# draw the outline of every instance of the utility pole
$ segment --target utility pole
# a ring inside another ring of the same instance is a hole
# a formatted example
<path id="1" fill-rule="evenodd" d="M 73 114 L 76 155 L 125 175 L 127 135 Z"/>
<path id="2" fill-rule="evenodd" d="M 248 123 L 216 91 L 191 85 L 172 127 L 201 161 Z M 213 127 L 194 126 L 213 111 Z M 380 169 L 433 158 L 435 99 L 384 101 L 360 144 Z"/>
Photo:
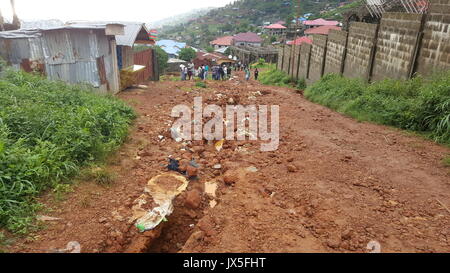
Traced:
<path id="1" fill-rule="evenodd" d="M 11 5 L 13 14 L 13 19 L 12 24 L 16 27 L 18 28 L 16 29 L 20 29 L 20 21 L 16 13 L 15 4 L 15 0 L 10 0 Z"/>
<path id="2" fill-rule="evenodd" d="M 5 31 L 4 26 L 4 19 L 2 15 L 1 10 L 0 11 L 0 31 Z"/>

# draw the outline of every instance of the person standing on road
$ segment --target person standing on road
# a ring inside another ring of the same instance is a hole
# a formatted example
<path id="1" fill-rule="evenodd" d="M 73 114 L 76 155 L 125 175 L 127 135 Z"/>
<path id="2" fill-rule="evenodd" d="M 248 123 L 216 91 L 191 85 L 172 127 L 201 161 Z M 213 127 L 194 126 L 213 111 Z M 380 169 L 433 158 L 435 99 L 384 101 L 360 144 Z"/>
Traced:
<path id="1" fill-rule="evenodd" d="M 256 80 L 258 80 L 259 72 L 258 68 L 256 68 L 254 72 L 255 81 Z"/>
<path id="2" fill-rule="evenodd" d="M 222 81 L 223 79 L 227 79 L 228 75 L 228 70 L 227 66 L 224 65 L 223 67 L 224 77 L 223 76 Z"/>
<path id="3" fill-rule="evenodd" d="M 210 66 L 206 65 L 204 67 L 204 80 L 207 80 L 208 76 L 209 67 Z"/>
<path id="4" fill-rule="evenodd" d="M 187 71 L 188 75 L 188 79 L 191 80 L 193 75 L 194 70 L 193 65 L 191 62 L 188 66 L 188 73 Z"/>
<path id="5" fill-rule="evenodd" d="M 250 70 L 249 68 L 245 67 L 244 72 L 245 70 L 245 78 L 247 82 L 249 80 L 251 75 Z"/>
<path id="6" fill-rule="evenodd" d="M 227 72 L 227 78 L 230 79 L 231 79 L 232 68 L 230 67 L 228 67 Z"/>

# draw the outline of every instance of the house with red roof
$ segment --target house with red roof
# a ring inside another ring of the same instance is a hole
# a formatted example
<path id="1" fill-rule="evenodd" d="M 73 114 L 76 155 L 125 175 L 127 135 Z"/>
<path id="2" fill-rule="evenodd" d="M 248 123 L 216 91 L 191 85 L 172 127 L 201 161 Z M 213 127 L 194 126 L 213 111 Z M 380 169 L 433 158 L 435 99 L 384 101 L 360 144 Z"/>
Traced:
<path id="1" fill-rule="evenodd" d="M 284 34 L 287 28 L 281 24 L 276 23 L 268 26 L 265 26 L 264 29 L 265 30 L 267 34 L 272 35 L 280 35 Z"/>
<path id="2" fill-rule="evenodd" d="M 340 22 L 332 20 L 327 20 L 320 18 L 319 19 L 311 20 L 307 20 L 302 23 L 308 28 L 313 28 L 323 26 L 338 26 Z"/>
<path id="3" fill-rule="evenodd" d="M 324 25 L 326 26 L 320 26 L 312 28 L 310 28 L 304 31 L 304 34 L 307 36 L 311 36 L 315 34 L 324 35 L 328 35 L 328 34 L 331 29 L 337 30 L 341 30 L 341 27 L 329 25 Z"/>
<path id="4" fill-rule="evenodd" d="M 263 41 L 264 40 L 255 33 L 251 32 L 247 32 L 245 33 L 241 33 L 237 34 L 233 37 L 234 45 L 241 46 L 261 46 L 261 45 Z"/>
<path id="5" fill-rule="evenodd" d="M 301 37 L 300 37 L 292 41 L 288 41 L 287 44 L 290 45 L 300 45 L 304 43 L 311 44 L 312 44 L 312 39 L 308 37 L 304 36 L 303 36 Z"/>
<path id="6" fill-rule="evenodd" d="M 210 42 L 211 45 L 215 47 L 213 48 L 216 50 L 233 45 L 233 36 L 223 36 L 225 37 L 220 37 L 216 39 L 215 40 Z"/>

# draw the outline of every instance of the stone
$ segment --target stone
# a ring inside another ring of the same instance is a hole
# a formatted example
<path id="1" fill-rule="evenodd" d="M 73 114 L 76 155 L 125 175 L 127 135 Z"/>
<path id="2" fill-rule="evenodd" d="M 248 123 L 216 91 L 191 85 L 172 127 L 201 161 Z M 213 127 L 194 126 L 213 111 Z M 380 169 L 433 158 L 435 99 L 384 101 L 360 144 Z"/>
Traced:
<path id="1" fill-rule="evenodd" d="M 226 171 L 223 177 L 225 184 L 230 185 L 235 184 L 238 180 L 238 179 L 237 175 L 231 170 L 227 171 Z"/>
<path id="2" fill-rule="evenodd" d="M 298 170 L 298 169 L 295 165 L 291 164 L 290 164 L 288 165 L 287 166 L 287 170 L 290 172 L 297 172 Z"/>
<path id="3" fill-rule="evenodd" d="M 196 177 L 198 174 L 198 168 L 194 167 L 189 164 L 188 164 L 186 168 L 186 171 L 189 178 L 194 177 Z"/>
<path id="4" fill-rule="evenodd" d="M 188 192 L 187 192 L 185 200 L 185 206 L 189 208 L 194 209 L 198 208 L 200 205 L 202 200 L 200 192 L 196 190 L 192 190 Z"/>

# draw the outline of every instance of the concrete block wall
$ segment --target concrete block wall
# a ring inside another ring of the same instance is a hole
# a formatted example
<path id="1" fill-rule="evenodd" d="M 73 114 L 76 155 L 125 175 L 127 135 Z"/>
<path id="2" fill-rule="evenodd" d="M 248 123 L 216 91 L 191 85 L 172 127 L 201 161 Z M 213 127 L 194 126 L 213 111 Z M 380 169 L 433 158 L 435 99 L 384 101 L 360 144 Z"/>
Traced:
<path id="1" fill-rule="evenodd" d="M 324 74 L 333 73 L 342 73 L 345 77 L 356 78 L 373 81 L 389 78 L 406 79 L 412 76 L 416 72 L 423 75 L 428 75 L 436 70 L 450 70 L 450 0 L 430 0 L 430 11 L 428 15 L 400 13 L 384 13 L 380 25 L 358 22 L 351 22 L 349 32 L 331 30 L 328 36 L 317 35 L 313 36 L 313 45 L 304 44 L 299 48 L 286 45 L 282 54 L 282 70 L 297 79 L 306 79 L 308 83 L 317 82 Z"/>
<path id="2" fill-rule="evenodd" d="M 381 80 L 387 78 L 404 79 L 408 79 L 412 71 L 415 60 L 418 44 L 419 34 L 421 29 L 423 14 L 393 13 L 384 13 L 380 25 L 378 33 L 376 52 L 371 80 Z"/>
<path id="3" fill-rule="evenodd" d="M 309 68 L 310 64 L 310 57 L 311 53 L 312 45 L 305 43 L 301 45 L 300 50 L 300 55 L 298 73 L 298 78 L 301 79 L 305 79 L 305 81 L 308 77 Z"/>
<path id="4" fill-rule="evenodd" d="M 277 65 L 277 70 L 281 70 L 283 69 L 283 65 L 284 51 L 284 47 L 279 47 L 278 50 L 279 53 Z"/>
<path id="5" fill-rule="evenodd" d="M 348 33 L 345 31 L 334 30 L 330 30 L 328 37 L 327 48 L 325 62 L 324 75 L 331 73 L 338 74 L 342 74 L 343 72 L 345 57 L 347 42 L 347 37 Z"/>
<path id="6" fill-rule="evenodd" d="M 327 35 L 314 35 L 313 38 L 313 46 L 312 44 L 309 72 L 308 79 L 310 83 L 320 80 L 323 74 L 325 59 L 327 48 Z"/>
<path id="7" fill-rule="evenodd" d="M 416 68 L 416 72 L 417 72 L 423 75 L 428 75 L 436 70 L 446 70 L 450 69 L 450 0 L 429 0 L 430 2 L 429 14 L 427 16 L 423 31 L 423 36 Z"/>
<path id="8" fill-rule="evenodd" d="M 371 67 L 372 55 L 375 49 L 377 30 L 377 24 L 373 24 L 358 22 L 352 22 L 350 25 L 347 46 L 347 52 L 345 60 L 343 75 L 347 77 L 368 79 Z"/>
<path id="9" fill-rule="evenodd" d="M 283 68 L 282 70 L 287 73 L 289 74 L 290 65 L 291 57 L 291 45 L 286 45 L 284 48 L 284 55 Z"/>
<path id="10" fill-rule="evenodd" d="M 300 55 L 300 45 L 294 45 L 293 48 L 292 54 L 291 71 L 290 75 L 295 79 L 298 79 L 298 74 Z"/>

